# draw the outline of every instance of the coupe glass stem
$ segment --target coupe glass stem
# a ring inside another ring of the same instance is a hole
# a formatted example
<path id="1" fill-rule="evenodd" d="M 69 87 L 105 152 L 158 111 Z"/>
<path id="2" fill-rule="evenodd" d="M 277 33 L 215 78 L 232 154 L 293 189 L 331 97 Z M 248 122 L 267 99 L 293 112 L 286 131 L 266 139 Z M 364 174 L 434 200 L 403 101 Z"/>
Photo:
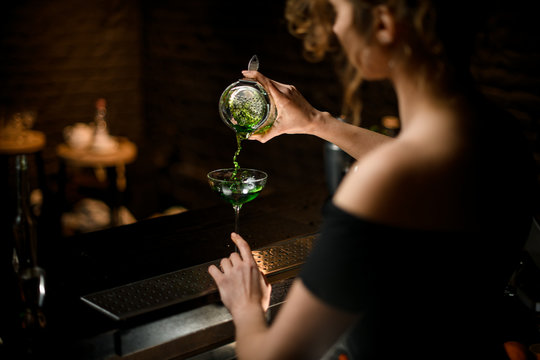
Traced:
<path id="1" fill-rule="evenodd" d="M 241 205 L 233 205 L 233 207 L 235 215 L 235 221 L 234 232 L 238 234 L 239 232 L 239 228 L 238 224 L 240 209 L 241 209 Z"/>
<path id="2" fill-rule="evenodd" d="M 239 215 L 242 205 L 233 205 L 233 207 L 235 215 L 235 221 L 234 232 L 238 234 L 239 234 L 239 224 L 238 226 L 239 220 Z M 238 252 L 238 249 L 236 245 L 235 246 L 235 252 Z"/>

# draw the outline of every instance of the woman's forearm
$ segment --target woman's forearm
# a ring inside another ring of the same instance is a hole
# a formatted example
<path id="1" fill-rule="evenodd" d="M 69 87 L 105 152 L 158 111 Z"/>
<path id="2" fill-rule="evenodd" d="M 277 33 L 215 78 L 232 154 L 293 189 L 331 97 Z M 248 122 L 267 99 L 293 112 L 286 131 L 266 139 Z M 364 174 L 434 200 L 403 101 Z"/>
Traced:
<path id="1" fill-rule="evenodd" d="M 265 350 L 266 338 L 269 329 L 262 308 L 255 306 L 251 306 L 243 309 L 233 315 L 236 334 L 236 351 L 238 359 L 262 359 L 269 355 Z"/>
<path id="2" fill-rule="evenodd" d="M 346 123 L 337 119 L 327 112 L 320 112 L 315 116 L 310 129 L 310 134 L 318 137 L 335 144 L 355 159 L 359 159 L 364 155 L 373 149 L 382 144 L 394 139 L 387 136 L 373 131 Z"/>

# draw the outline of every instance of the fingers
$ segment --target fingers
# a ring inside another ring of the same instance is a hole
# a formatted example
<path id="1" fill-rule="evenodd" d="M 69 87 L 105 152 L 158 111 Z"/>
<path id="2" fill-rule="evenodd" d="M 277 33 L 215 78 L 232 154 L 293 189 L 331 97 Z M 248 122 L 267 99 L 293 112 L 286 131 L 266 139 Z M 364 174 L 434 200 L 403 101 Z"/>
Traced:
<path id="1" fill-rule="evenodd" d="M 230 256 L 229 258 L 232 265 L 234 266 L 239 264 L 242 260 L 242 258 L 240 254 L 236 252 L 233 252 Z"/>
<path id="2" fill-rule="evenodd" d="M 219 279 L 227 272 L 231 270 L 233 266 L 240 264 L 244 259 L 253 259 L 249 246 L 245 240 L 239 235 L 234 232 L 231 236 L 233 241 L 238 246 L 240 253 L 234 252 L 227 258 L 221 259 L 220 263 L 219 268 L 215 265 L 209 266 L 208 271 L 217 283 L 218 278 Z"/>
<path id="3" fill-rule="evenodd" d="M 233 232 L 231 235 L 231 238 L 238 248 L 240 255 L 243 259 L 252 259 L 252 255 L 251 250 L 248 243 L 239 235 Z"/>
<path id="4" fill-rule="evenodd" d="M 263 75 L 257 71 L 243 71 L 242 73 L 246 78 L 254 79 L 260 83 L 270 93 L 272 97 L 277 98 L 281 93 L 287 85 L 282 84 L 272 80 Z"/>
<path id="5" fill-rule="evenodd" d="M 244 70 L 242 73 L 246 78 L 254 79 L 261 83 L 263 83 L 271 85 L 277 88 L 278 89 L 287 88 L 289 85 L 278 82 L 269 78 L 265 76 L 261 73 L 257 71 Z"/>
<path id="6" fill-rule="evenodd" d="M 250 140 L 254 140 L 258 141 L 262 143 L 265 143 L 270 140 L 274 137 L 280 134 L 273 133 L 267 132 L 263 134 L 253 134 L 247 139 Z"/>
<path id="7" fill-rule="evenodd" d="M 220 265 L 223 273 L 229 270 L 233 266 L 231 261 L 230 258 L 223 258 L 220 263 Z"/>
<path id="8" fill-rule="evenodd" d="M 232 268 L 239 265 L 245 260 L 254 262 L 252 255 L 251 250 L 247 242 L 239 235 L 235 233 L 231 233 L 231 238 L 238 247 L 239 253 L 235 252 L 231 254 L 228 258 L 223 258 L 220 262 L 219 268 L 215 265 L 209 266 L 208 271 L 209 273 L 218 284 L 223 277 L 224 277 L 226 273 L 231 272 Z"/>
<path id="9" fill-rule="evenodd" d="M 264 311 L 265 311 L 269 308 L 271 299 L 271 295 L 272 287 L 268 282 L 265 276 L 261 273 L 260 274 L 260 283 L 259 285 L 262 292 L 261 301 L 261 305 Z"/>
<path id="10" fill-rule="evenodd" d="M 209 274 L 210 274 L 216 283 L 219 283 L 223 276 L 223 273 L 219 270 L 217 266 L 213 265 L 210 265 L 208 269 Z"/>
<path id="11" fill-rule="evenodd" d="M 254 79 L 260 83 L 265 87 L 270 84 L 270 79 L 269 79 L 257 71 L 247 70 L 245 70 L 241 72 L 246 78 L 250 79 Z"/>

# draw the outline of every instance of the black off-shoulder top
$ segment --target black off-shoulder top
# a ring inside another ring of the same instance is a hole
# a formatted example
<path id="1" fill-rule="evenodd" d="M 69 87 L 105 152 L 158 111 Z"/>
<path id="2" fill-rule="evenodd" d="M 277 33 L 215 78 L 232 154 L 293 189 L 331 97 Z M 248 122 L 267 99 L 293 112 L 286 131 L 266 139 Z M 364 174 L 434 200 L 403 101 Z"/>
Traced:
<path id="1" fill-rule="evenodd" d="M 330 201 L 323 208 L 324 220 L 320 234 L 308 259 L 300 272 L 302 282 L 312 294 L 330 306 L 349 312 L 363 314 L 348 336 L 349 359 L 390 359 L 397 358 L 426 359 L 450 358 L 461 359 L 489 359 L 504 358 L 501 317 L 503 293 L 528 229 L 519 234 L 523 241 L 517 241 L 506 232 L 495 227 L 480 233 L 430 231 L 400 228 L 370 221 L 345 212 Z"/>

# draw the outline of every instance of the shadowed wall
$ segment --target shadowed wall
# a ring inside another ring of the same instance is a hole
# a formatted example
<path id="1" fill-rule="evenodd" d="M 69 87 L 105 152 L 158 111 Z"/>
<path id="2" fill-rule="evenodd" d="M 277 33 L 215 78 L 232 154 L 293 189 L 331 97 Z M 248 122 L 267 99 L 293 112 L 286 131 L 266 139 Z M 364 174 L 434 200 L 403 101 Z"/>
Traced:
<path id="1" fill-rule="evenodd" d="M 58 168 L 55 146 L 62 141 L 62 128 L 76 122 L 89 122 L 93 120 L 95 99 L 102 97 L 107 98 L 109 124 L 112 135 L 128 137 L 139 146 L 137 162 L 128 166 L 127 206 L 139 220 L 174 204 L 192 208 L 208 206 L 219 200 L 206 188 L 205 175 L 208 170 L 230 166 L 236 146 L 234 134 L 220 120 L 216 106 L 222 90 L 238 78 L 252 55 L 257 54 L 261 62 L 261 72 L 278 81 L 294 84 L 315 107 L 340 115 L 340 86 L 335 80 L 331 61 L 313 64 L 303 59 L 300 41 L 289 34 L 283 16 L 284 1 L 200 1 L 58 0 L 46 2 L 30 0 L 0 5 L 0 118 L 6 119 L 14 111 L 26 108 L 37 110 L 38 115 L 35 128 L 47 134 L 47 146 L 43 153 L 48 186 L 55 192 Z M 526 8 L 513 5 L 495 7 L 479 39 L 479 46 L 473 69 L 485 93 L 517 116 L 535 151 L 539 150 L 537 138 L 540 109 L 540 76 L 538 68 L 540 49 L 533 28 L 534 21 Z M 309 136 L 283 136 L 264 144 L 246 141 L 239 160 L 242 166 L 262 168 L 270 174 L 267 192 L 304 183 L 324 183 L 323 141 Z M 379 123 L 382 116 L 396 113 L 392 90 L 385 84 L 365 84 L 363 127 Z"/>

